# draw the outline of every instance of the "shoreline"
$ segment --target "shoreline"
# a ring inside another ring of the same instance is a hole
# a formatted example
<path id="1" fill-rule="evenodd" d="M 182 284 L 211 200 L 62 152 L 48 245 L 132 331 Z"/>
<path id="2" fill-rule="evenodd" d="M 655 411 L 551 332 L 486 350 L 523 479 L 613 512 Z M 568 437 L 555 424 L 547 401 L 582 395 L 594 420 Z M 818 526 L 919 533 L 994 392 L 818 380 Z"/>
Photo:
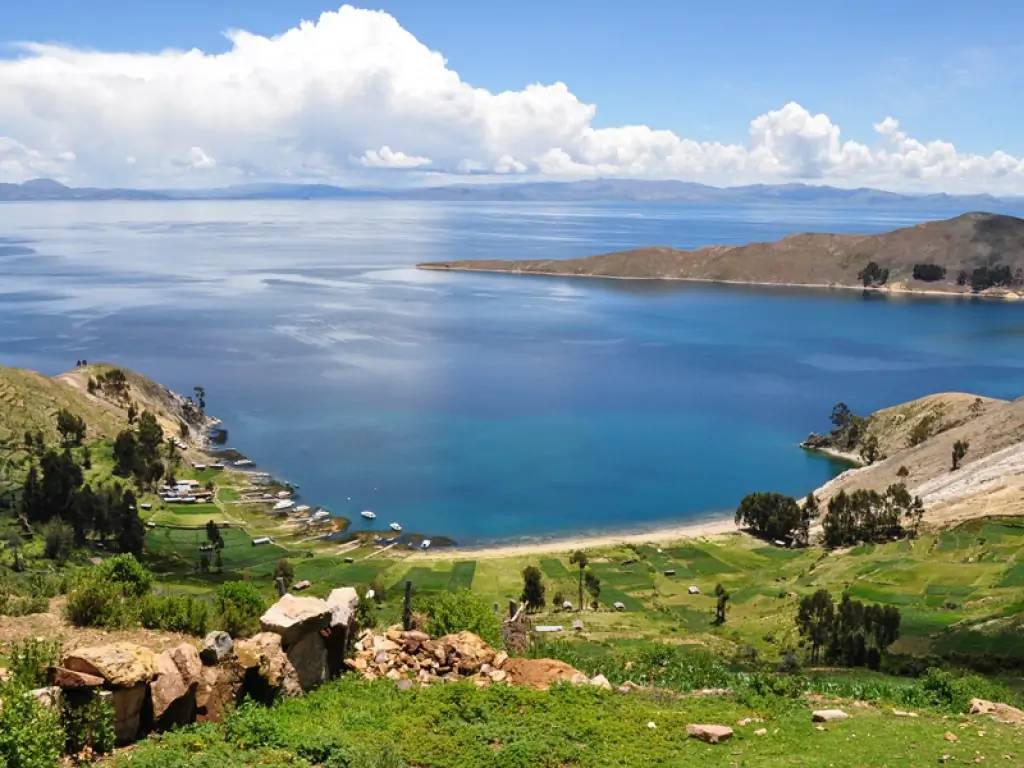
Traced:
<path id="1" fill-rule="evenodd" d="M 601 548 L 632 544 L 667 543 L 696 538 L 742 532 L 735 524 L 731 514 L 727 517 L 708 519 L 655 528 L 643 531 L 628 531 L 572 535 L 529 541 L 448 547 L 434 551 L 412 553 L 408 559 L 427 560 L 448 559 L 462 555 L 471 555 L 477 559 L 510 557 L 511 556 L 559 553 L 579 549 Z"/>
<path id="2" fill-rule="evenodd" d="M 460 266 L 448 266 L 442 263 L 428 263 L 416 264 L 416 269 L 427 271 L 504 274 L 522 276 L 626 280 L 660 281 L 769 288 L 797 288 L 817 290 L 839 290 L 869 292 L 884 295 L 936 297 L 958 299 L 991 299 L 1005 301 L 1020 301 L 1022 297 L 1013 292 L 986 294 L 958 291 L 927 290 L 876 286 L 849 285 L 836 283 L 806 283 L 751 281 L 693 277 L 605 275 L 580 273 L 536 271 L 493 267 L 489 268 Z"/>

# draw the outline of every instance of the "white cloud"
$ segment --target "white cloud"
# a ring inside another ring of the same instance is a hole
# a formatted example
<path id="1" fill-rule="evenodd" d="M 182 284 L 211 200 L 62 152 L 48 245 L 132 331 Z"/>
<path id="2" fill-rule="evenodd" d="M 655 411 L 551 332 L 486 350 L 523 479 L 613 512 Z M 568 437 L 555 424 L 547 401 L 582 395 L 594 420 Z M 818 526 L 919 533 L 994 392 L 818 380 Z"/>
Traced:
<path id="1" fill-rule="evenodd" d="M 278 179 L 347 182 L 389 170 L 434 179 L 469 174 L 562 178 L 618 176 L 689 179 L 718 184 L 807 180 L 850 186 L 864 184 L 889 188 L 1024 192 L 1024 160 L 1000 151 L 982 155 L 960 152 L 948 141 L 923 141 L 907 136 L 895 118 L 886 117 L 875 125 L 877 139 L 869 144 L 843 139 L 840 127 L 824 114 L 815 114 L 794 101 L 752 119 L 745 143 L 700 142 L 643 125 L 595 128 L 596 105 L 582 103 L 563 82 L 496 93 L 470 85 L 388 14 L 346 6 L 270 38 L 241 31 L 229 31 L 230 49 L 221 54 L 174 50 L 151 54 L 84 51 L 56 45 L 27 44 L 19 57 L 0 61 L 0 181 L 49 175 L 74 183 L 189 185 L 201 171 L 204 183 Z"/>
<path id="2" fill-rule="evenodd" d="M 359 163 L 365 167 L 372 168 L 410 169 L 425 166 L 431 163 L 431 158 L 406 154 L 400 151 L 393 151 L 389 146 L 385 145 L 378 150 L 372 149 L 367 149 L 359 159 Z"/>

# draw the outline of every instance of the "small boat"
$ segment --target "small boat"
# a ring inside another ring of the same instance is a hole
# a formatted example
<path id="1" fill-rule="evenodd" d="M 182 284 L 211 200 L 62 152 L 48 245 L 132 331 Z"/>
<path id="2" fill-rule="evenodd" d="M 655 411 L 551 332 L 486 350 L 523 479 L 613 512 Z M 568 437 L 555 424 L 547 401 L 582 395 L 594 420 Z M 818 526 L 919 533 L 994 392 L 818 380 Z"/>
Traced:
<path id="1" fill-rule="evenodd" d="M 389 524 L 389 526 L 393 531 L 400 532 L 402 529 L 402 525 L 397 522 L 393 522 Z"/>
<path id="2" fill-rule="evenodd" d="M 421 542 L 420 547 L 422 549 L 428 549 L 431 545 L 431 540 L 429 539 L 425 539 Z"/>
<path id="3" fill-rule="evenodd" d="M 295 506 L 295 502 L 290 500 L 281 500 L 274 505 L 273 510 L 276 511 L 281 511 L 290 509 Z"/>
<path id="4" fill-rule="evenodd" d="M 364 519 L 372 520 L 376 519 L 376 515 L 373 511 L 369 510 L 362 510 L 361 515 Z"/>
<path id="5" fill-rule="evenodd" d="M 233 462 L 234 466 L 239 467 L 251 466 L 254 462 L 249 459 L 240 459 Z"/>

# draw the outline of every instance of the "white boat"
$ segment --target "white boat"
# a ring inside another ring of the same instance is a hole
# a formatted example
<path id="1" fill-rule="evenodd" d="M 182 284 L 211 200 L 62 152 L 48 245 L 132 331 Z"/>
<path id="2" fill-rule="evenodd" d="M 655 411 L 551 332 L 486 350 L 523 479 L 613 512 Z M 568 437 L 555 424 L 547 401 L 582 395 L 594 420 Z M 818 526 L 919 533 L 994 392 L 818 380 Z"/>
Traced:
<path id="1" fill-rule="evenodd" d="M 306 513 L 310 511 L 310 506 L 305 504 L 296 506 L 294 511 L 297 513 Z"/>
<path id="2" fill-rule="evenodd" d="M 425 539 L 420 543 L 420 548 L 425 550 L 429 548 L 431 544 L 431 540 L 429 539 Z"/>
<path id="3" fill-rule="evenodd" d="M 330 518 L 330 514 L 327 510 L 320 509 L 315 512 L 311 517 L 311 521 L 316 522 L 327 520 Z"/>
<path id="4" fill-rule="evenodd" d="M 253 465 L 253 461 L 249 459 L 240 459 L 233 462 L 234 466 L 239 467 L 249 466 Z"/>
<path id="5" fill-rule="evenodd" d="M 402 525 L 397 522 L 393 522 L 389 524 L 389 526 L 393 531 L 400 532 L 402 529 Z"/>
<path id="6" fill-rule="evenodd" d="M 376 514 L 372 511 L 368 510 L 362 510 L 361 515 L 364 519 L 372 520 L 376 519 Z"/>
<path id="7" fill-rule="evenodd" d="M 276 503 L 273 508 L 274 511 L 281 511 L 290 509 L 295 506 L 295 502 L 290 500 L 283 500 Z"/>

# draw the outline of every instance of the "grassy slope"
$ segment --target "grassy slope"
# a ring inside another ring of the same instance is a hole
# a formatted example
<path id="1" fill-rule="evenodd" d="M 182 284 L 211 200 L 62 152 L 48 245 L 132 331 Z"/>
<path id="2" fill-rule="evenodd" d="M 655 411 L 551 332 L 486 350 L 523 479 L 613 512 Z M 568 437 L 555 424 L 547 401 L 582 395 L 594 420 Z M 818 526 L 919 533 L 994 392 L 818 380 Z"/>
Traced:
<path id="1" fill-rule="evenodd" d="M 220 768 L 255 765 L 456 766 L 463 768 L 561 768 L 569 766 L 901 766 L 936 764 L 943 754 L 964 765 L 980 755 L 995 764 L 1013 765 L 1023 757 L 1020 730 L 980 718 L 950 717 L 929 710 L 912 719 L 895 718 L 888 707 L 855 707 L 843 702 L 852 719 L 817 729 L 810 721 L 810 704 L 801 700 L 761 699 L 745 703 L 724 697 L 696 698 L 655 692 L 625 695 L 589 689 L 560 687 L 548 692 L 502 687 L 478 690 L 464 683 L 400 692 L 387 680 L 373 684 L 344 679 L 301 699 L 288 700 L 271 710 L 253 712 L 225 727 L 209 725 L 147 741 L 117 762 L 139 768 L 162 766 L 208 766 Z M 697 722 L 732 724 L 737 734 L 727 744 L 711 746 L 686 737 L 686 724 Z M 765 722 L 739 726 L 738 719 L 761 716 Z M 958 735 L 955 744 L 943 738 L 948 730 Z M 753 733 L 761 726 L 768 730 L 762 737 Z"/>

